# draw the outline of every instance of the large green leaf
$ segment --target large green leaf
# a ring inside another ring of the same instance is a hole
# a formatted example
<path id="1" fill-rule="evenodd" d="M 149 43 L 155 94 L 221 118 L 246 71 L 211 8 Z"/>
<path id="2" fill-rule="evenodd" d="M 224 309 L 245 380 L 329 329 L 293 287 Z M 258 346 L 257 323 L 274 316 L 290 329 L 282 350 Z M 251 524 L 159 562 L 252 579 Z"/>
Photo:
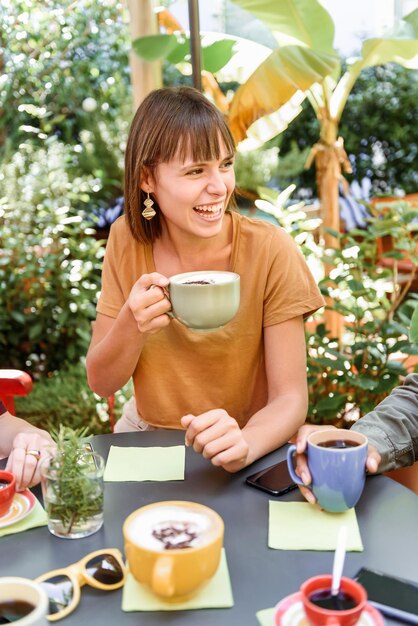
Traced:
<path id="1" fill-rule="evenodd" d="M 362 67 L 368 67 L 392 62 L 397 63 L 409 69 L 418 69 L 418 39 L 384 39 L 375 38 L 364 41 L 362 48 L 362 52 L 363 58 L 360 62 L 362 63 Z"/>
<path id="2" fill-rule="evenodd" d="M 178 45 L 178 39 L 176 35 L 159 34 L 161 35 L 151 35 L 138 38 L 132 42 L 132 47 L 135 53 L 143 59 L 147 61 L 154 61 L 166 58 Z"/>
<path id="3" fill-rule="evenodd" d="M 236 92 L 230 106 L 229 122 L 233 133 L 237 141 L 241 141 L 245 137 L 247 129 L 257 120 L 276 111 L 282 106 L 287 104 L 291 97 L 299 91 L 306 91 L 313 83 L 320 82 L 326 76 L 332 73 L 339 62 L 338 57 L 297 46 L 287 46 L 275 50 L 255 71 L 246 82 Z"/>
<path id="4" fill-rule="evenodd" d="M 177 35 L 177 46 L 168 54 L 167 59 L 171 64 L 175 65 L 181 63 L 190 57 L 190 42 L 184 34 L 180 34 L 182 35 Z"/>
<path id="5" fill-rule="evenodd" d="M 202 65 L 206 71 L 213 73 L 217 72 L 229 62 L 234 55 L 234 50 L 235 40 L 223 38 L 225 39 L 216 42 L 206 47 L 202 47 Z"/>
<path id="6" fill-rule="evenodd" d="M 166 59 L 173 64 L 177 64 L 190 59 L 190 37 L 181 32 L 169 35 L 163 34 L 153 35 L 137 38 L 132 44 L 133 49 L 138 56 L 147 61 L 153 61 Z M 234 48 L 236 39 L 217 33 L 207 33 L 202 39 L 201 51 L 202 59 L 202 69 L 213 73 L 218 71 L 222 68 L 231 60 L 234 55 Z"/>
<path id="7" fill-rule="evenodd" d="M 409 333 L 410 341 L 413 343 L 418 344 L 418 305 L 417 305 L 412 316 L 411 321 L 410 331 Z"/>
<path id="8" fill-rule="evenodd" d="M 410 69 L 418 69 L 418 39 L 393 39 L 373 38 L 363 42 L 362 53 L 362 58 L 354 62 L 341 79 L 333 93 L 330 108 L 332 117 L 339 120 L 344 109 L 349 94 L 360 73 L 364 68 L 393 62 Z"/>
<path id="9" fill-rule="evenodd" d="M 330 53 L 334 52 L 333 44 L 334 36 L 334 24 L 331 17 L 318 0 L 231 0 L 236 4 L 264 22 L 272 32 L 280 46 L 293 45 L 305 46 L 314 50 Z"/>
<path id="10" fill-rule="evenodd" d="M 418 8 L 417 8 L 409 14 L 402 19 L 411 27 L 414 37 L 418 37 Z"/>

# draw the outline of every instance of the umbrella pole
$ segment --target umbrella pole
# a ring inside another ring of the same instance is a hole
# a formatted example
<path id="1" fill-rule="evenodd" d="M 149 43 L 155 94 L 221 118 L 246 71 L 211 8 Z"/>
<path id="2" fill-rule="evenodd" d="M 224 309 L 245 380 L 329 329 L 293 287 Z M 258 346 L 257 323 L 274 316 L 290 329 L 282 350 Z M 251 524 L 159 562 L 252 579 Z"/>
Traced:
<path id="1" fill-rule="evenodd" d="M 199 14 L 199 7 L 198 0 L 188 0 L 189 21 L 190 31 L 190 45 L 192 69 L 193 86 L 200 91 L 202 91 L 201 72 L 201 54 L 200 37 Z"/>

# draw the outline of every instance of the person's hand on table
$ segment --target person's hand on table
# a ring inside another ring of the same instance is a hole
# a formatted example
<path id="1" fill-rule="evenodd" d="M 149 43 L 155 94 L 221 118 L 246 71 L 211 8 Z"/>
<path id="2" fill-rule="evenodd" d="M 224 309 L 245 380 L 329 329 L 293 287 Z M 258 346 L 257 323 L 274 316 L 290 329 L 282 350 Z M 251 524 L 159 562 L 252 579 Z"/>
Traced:
<path id="1" fill-rule="evenodd" d="M 309 487 L 311 480 L 311 476 L 309 470 L 305 453 L 308 436 L 313 432 L 320 430 L 338 429 L 331 425 L 325 425 L 321 426 L 309 424 L 304 424 L 298 431 L 294 438 L 292 438 L 292 443 L 296 443 L 295 466 L 296 474 L 302 479 L 305 486 L 299 486 L 300 491 L 307 501 L 312 504 L 316 503 L 316 499 Z M 376 473 L 381 460 L 380 455 L 374 445 L 368 444 L 368 454 L 366 462 L 366 468 L 369 473 Z"/>
<path id="2" fill-rule="evenodd" d="M 236 420 L 223 409 L 214 409 L 196 416 L 192 415 L 183 416 L 181 423 L 186 430 L 185 440 L 186 446 L 192 446 L 196 452 L 201 453 L 203 457 L 210 460 L 214 465 L 223 467 L 226 471 L 235 472 L 245 467 L 249 450 L 248 444 Z"/>
<path id="3" fill-rule="evenodd" d="M 7 461 L 6 470 L 10 471 L 16 476 L 16 490 L 21 491 L 40 482 L 40 464 L 42 460 L 50 455 L 55 445 L 48 432 L 38 429 L 32 428 L 21 432 L 14 437 L 12 449 Z"/>

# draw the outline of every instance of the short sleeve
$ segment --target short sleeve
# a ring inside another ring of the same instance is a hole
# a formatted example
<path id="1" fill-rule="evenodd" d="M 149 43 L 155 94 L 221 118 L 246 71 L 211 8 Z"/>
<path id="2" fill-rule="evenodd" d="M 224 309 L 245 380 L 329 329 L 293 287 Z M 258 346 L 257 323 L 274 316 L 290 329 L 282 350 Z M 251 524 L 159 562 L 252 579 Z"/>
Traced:
<path id="1" fill-rule="evenodd" d="M 101 313 L 115 319 L 125 302 L 121 280 L 122 270 L 122 263 L 121 254 L 122 244 L 120 234 L 120 230 L 118 230 L 118 222 L 115 222 L 111 227 L 104 257 L 102 272 L 101 293 L 97 305 L 97 312 Z"/>
<path id="2" fill-rule="evenodd" d="M 326 304 L 304 257 L 291 236 L 281 228 L 276 228 L 270 242 L 269 257 L 268 261 L 269 265 L 264 301 L 264 316 L 263 325 L 268 326 L 279 323 L 298 316 L 307 317 Z"/>

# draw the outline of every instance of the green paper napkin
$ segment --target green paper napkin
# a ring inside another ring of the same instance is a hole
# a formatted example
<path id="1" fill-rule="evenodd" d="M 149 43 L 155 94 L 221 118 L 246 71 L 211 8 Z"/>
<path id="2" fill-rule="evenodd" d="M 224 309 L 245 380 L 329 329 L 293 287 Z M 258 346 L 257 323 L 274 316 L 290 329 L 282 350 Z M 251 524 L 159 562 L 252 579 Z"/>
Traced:
<path id="1" fill-rule="evenodd" d="M 32 528 L 43 526 L 47 525 L 47 516 L 45 511 L 37 498 L 35 504 L 32 510 L 24 519 L 4 528 L 0 528 L 0 537 L 25 531 Z"/>
<path id="2" fill-rule="evenodd" d="M 127 580 L 123 588 L 122 605 L 122 610 L 126 612 L 133 611 L 171 611 L 210 608 L 230 608 L 234 604 L 228 568 L 224 549 L 222 549 L 221 560 L 217 571 L 211 580 L 203 587 L 189 600 L 182 602 L 173 602 L 165 601 L 156 596 L 144 585 L 137 582 L 131 574 L 128 574 Z"/>
<path id="3" fill-rule="evenodd" d="M 354 508 L 342 513 L 330 513 L 323 511 L 307 502 L 283 502 L 269 501 L 269 533 L 268 544 L 270 548 L 288 550 L 317 550 L 330 551 L 335 550 L 338 531 L 342 524 L 347 525 L 347 551 L 363 551 L 363 547 Z"/>
<path id="4" fill-rule="evenodd" d="M 181 445 L 180 446 L 158 447 L 121 447 L 111 446 L 108 457 L 104 474 L 104 480 L 109 482 L 138 481 L 161 481 L 184 480 L 185 454 L 185 446 Z"/>
<path id="5" fill-rule="evenodd" d="M 274 620 L 275 608 L 275 607 L 272 608 L 264 609 L 257 612 L 256 616 L 260 625 L 261 626 L 275 626 Z"/>

